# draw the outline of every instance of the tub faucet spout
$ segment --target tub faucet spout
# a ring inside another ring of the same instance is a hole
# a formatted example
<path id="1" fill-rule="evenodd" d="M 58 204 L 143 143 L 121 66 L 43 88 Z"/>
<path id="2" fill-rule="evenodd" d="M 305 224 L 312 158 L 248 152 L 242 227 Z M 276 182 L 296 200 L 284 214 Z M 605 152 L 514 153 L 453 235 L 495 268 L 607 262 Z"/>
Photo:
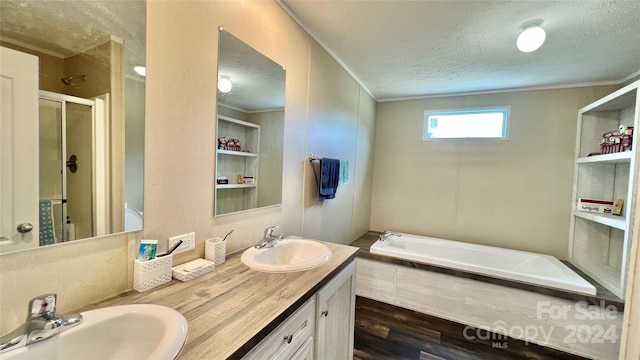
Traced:
<path id="1" fill-rule="evenodd" d="M 382 242 L 383 242 L 390 236 L 395 236 L 400 237 L 403 235 L 401 234 L 396 232 L 384 231 L 386 232 L 379 236 L 379 240 Z"/>

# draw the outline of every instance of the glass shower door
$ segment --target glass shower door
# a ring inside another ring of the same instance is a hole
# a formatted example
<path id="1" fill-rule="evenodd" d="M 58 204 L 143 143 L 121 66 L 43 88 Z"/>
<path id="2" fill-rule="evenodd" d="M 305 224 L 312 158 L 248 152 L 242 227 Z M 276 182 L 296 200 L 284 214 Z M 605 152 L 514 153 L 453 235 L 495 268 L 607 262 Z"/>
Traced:
<path id="1" fill-rule="evenodd" d="M 39 139 L 40 173 L 39 177 L 40 187 L 40 246 L 94 236 L 93 209 L 93 109 L 91 105 L 73 102 L 61 95 L 59 101 L 53 95 L 47 98 L 40 98 L 40 118 Z"/>
<path id="2" fill-rule="evenodd" d="M 39 246 L 63 242 L 64 225 L 66 220 L 64 185 L 62 168 L 63 156 L 63 102 L 40 98 L 39 103 L 39 209 L 40 232 L 39 237 Z"/>

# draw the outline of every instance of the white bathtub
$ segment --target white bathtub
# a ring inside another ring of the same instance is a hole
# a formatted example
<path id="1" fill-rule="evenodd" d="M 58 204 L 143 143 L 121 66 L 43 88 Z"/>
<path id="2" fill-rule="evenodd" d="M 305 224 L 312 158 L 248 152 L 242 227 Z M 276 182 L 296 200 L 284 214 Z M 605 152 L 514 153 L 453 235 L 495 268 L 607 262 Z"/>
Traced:
<path id="1" fill-rule="evenodd" d="M 547 255 L 467 243 L 401 233 L 403 236 L 389 236 L 384 242 L 376 241 L 370 248 L 370 253 L 408 260 L 414 262 L 470 272 L 497 278 L 511 280 L 523 283 L 591 295 L 596 295 L 596 288 L 573 271 L 555 257 Z"/>

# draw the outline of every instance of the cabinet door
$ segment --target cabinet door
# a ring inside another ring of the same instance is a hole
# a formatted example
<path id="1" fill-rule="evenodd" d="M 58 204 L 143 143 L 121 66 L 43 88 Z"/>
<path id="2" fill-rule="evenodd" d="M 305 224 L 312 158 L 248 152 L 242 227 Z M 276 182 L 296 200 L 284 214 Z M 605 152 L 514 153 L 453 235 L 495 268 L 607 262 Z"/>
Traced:
<path id="1" fill-rule="evenodd" d="M 316 334 L 316 359 L 320 360 L 325 359 L 329 360 L 348 359 L 353 359 L 355 302 L 355 262 L 352 262 L 317 293 Z"/>

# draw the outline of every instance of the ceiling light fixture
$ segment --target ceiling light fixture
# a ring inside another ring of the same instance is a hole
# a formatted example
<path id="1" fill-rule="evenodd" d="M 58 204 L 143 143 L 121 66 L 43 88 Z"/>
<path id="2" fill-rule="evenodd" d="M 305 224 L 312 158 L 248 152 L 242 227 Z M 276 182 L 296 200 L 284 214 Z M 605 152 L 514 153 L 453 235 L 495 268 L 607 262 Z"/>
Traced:
<path id="1" fill-rule="evenodd" d="M 520 51 L 528 53 L 536 50 L 541 47 L 544 42 L 546 38 L 546 34 L 544 30 L 540 26 L 542 22 L 541 20 L 535 20 L 525 23 L 523 26 L 523 30 L 520 34 L 517 39 L 517 46 Z"/>
<path id="2" fill-rule="evenodd" d="M 218 81 L 218 82 L 217 86 L 220 92 L 224 93 L 228 93 L 230 92 L 232 88 L 232 84 L 229 78 L 220 78 Z"/>
<path id="3" fill-rule="evenodd" d="M 141 76 L 145 77 L 146 75 L 146 67 L 141 65 L 137 65 L 133 68 L 135 72 Z"/>

